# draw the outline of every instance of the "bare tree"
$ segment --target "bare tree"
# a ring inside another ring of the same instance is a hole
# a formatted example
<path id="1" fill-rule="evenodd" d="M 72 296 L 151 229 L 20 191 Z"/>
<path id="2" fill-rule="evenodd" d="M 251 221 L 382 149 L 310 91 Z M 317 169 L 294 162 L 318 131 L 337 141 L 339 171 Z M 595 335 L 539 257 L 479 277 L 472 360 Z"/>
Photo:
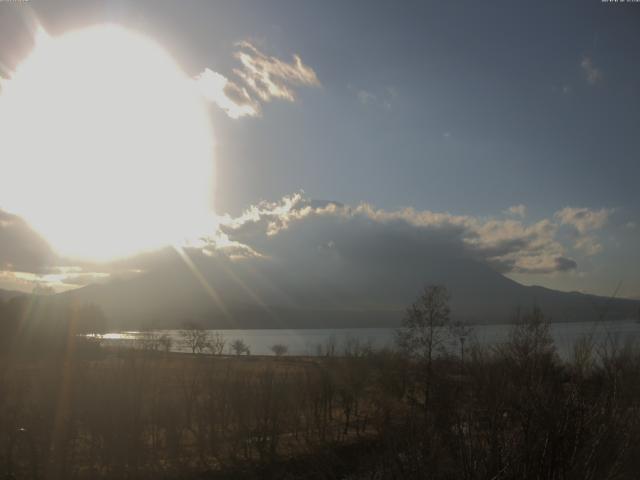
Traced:
<path id="1" fill-rule="evenodd" d="M 216 355 L 222 355 L 227 342 L 223 335 L 218 332 L 210 336 L 208 341 L 207 348 L 211 354 Z"/>
<path id="2" fill-rule="evenodd" d="M 450 324 L 449 294 L 445 286 L 434 285 L 425 287 L 423 292 L 420 296 L 408 309 L 402 323 L 402 327 L 396 333 L 396 341 L 401 350 L 409 355 L 431 363 L 437 349 L 441 349 L 448 332 L 444 329 Z"/>
<path id="3" fill-rule="evenodd" d="M 199 324 L 191 322 L 188 322 L 184 324 L 186 328 L 180 332 L 184 346 L 190 349 L 193 354 L 197 353 L 201 353 L 208 347 L 209 341 L 209 333 Z"/>
<path id="4" fill-rule="evenodd" d="M 444 349 L 444 343 L 448 333 L 446 328 L 450 323 L 449 294 L 445 286 L 437 285 L 431 285 L 425 287 L 419 298 L 409 307 L 403 320 L 402 326 L 396 333 L 396 341 L 401 350 L 410 357 L 417 360 L 422 373 L 424 393 L 424 402 L 423 406 L 426 412 L 428 408 L 433 372 L 433 361 L 437 351 Z"/>
<path id="5" fill-rule="evenodd" d="M 331 334 L 325 339 L 324 343 L 320 343 L 316 345 L 316 356 L 321 356 L 332 357 L 336 355 L 337 347 L 337 340 L 335 335 Z"/>
<path id="6" fill-rule="evenodd" d="M 280 357 L 286 355 L 288 352 L 288 348 L 286 345 L 282 344 L 274 344 L 270 349 L 276 356 Z"/>
<path id="7" fill-rule="evenodd" d="M 235 339 L 235 340 L 231 342 L 230 347 L 231 351 L 236 355 L 239 356 L 243 354 L 251 355 L 250 354 L 250 350 L 248 346 L 242 339 Z"/>
<path id="8" fill-rule="evenodd" d="M 368 339 L 364 341 L 354 336 L 348 335 L 344 341 L 343 348 L 343 353 L 342 351 L 344 357 L 364 357 L 371 354 L 374 350 L 372 340 Z"/>
<path id="9" fill-rule="evenodd" d="M 522 315 L 519 310 L 516 315 L 516 322 L 510 332 L 508 342 L 503 346 L 504 352 L 512 361 L 519 365 L 535 364 L 542 359 L 551 359 L 556 353 L 555 346 L 551 335 L 549 322 L 539 307 L 534 306 L 532 310 Z"/>

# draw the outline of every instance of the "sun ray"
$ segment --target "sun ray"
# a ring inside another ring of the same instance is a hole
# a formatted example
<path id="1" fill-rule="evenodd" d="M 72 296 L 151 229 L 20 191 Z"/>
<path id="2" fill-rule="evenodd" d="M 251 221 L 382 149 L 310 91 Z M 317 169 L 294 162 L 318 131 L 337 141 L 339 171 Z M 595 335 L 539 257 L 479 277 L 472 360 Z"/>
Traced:
<path id="1" fill-rule="evenodd" d="M 192 260 L 182 246 L 178 245 L 173 245 L 175 250 L 208 295 L 222 312 L 226 319 L 234 320 L 232 315 L 226 306 L 221 297 L 205 278 Z"/>
<path id="2" fill-rule="evenodd" d="M 220 264 L 225 271 L 244 292 L 258 304 L 273 321 L 281 327 L 285 326 L 283 320 L 263 301 L 261 297 L 242 280 L 239 275 L 235 272 L 227 265 L 222 262 Z"/>

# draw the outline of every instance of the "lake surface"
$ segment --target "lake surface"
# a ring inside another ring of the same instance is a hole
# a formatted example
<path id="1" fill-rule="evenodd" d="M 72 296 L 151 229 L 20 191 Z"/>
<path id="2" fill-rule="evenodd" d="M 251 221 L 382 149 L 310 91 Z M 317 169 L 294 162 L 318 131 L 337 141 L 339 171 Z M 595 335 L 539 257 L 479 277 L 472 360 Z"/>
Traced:
<path id="1" fill-rule="evenodd" d="M 350 329 L 303 329 L 229 330 L 208 330 L 209 335 L 219 334 L 226 342 L 225 353 L 230 353 L 229 345 L 234 340 L 241 339 L 249 348 L 252 355 L 274 355 L 270 348 L 279 343 L 287 347 L 289 355 L 323 355 L 329 350 L 339 356 L 348 348 L 354 349 L 370 346 L 376 349 L 393 346 L 395 329 L 391 328 L 352 328 Z M 556 323 L 551 323 L 551 333 L 561 358 L 570 358 L 575 342 L 589 335 L 598 346 L 607 341 L 621 346 L 640 343 L 640 324 L 633 320 L 628 321 Z M 103 335 L 104 344 L 115 345 L 140 346 L 151 334 L 156 336 L 167 334 L 172 340 L 171 350 L 178 352 L 191 352 L 185 344 L 180 330 L 157 330 L 152 332 L 121 332 Z M 512 325 L 478 325 L 473 327 L 466 341 L 467 346 L 475 343 L 485 346 L 497 345 L 507 340 Z M 457 348 L 459 344 L 452 339 L 449 343 L 449 348 Z"/>

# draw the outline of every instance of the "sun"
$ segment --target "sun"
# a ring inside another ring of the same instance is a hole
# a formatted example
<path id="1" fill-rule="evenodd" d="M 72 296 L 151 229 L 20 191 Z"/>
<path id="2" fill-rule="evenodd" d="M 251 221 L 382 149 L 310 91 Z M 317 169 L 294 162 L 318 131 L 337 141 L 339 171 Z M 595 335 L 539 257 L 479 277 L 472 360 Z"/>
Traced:
<path id="1" fill-rule="evenodd" d="M 194 83 L 159 45 L 145 37 L 117 26 L 105 25 L 74 31 L 54 38 L 41 33 L 32 52 L 0 86 L 0 208 L 22 217 L 63 256 L 88 260 L 109 260 L 182 242 L 202 233 L 212 213 L 212 195 L 214 175 L 212 129 L 205 102 Z"/>

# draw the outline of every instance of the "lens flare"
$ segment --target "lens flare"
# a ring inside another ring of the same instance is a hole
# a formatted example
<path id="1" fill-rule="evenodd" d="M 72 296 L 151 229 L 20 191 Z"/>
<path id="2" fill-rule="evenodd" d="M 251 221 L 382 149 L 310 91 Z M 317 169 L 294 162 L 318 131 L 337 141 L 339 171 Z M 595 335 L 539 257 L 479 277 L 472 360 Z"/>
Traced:
<path id="1" fill-rule="evenodd" d="M 119 27 L 108 25 L 79 30 L 56 37 L 39 34 L 33 51 L 0 86 L 0 208 L 22 217 L 62 255 L 86 260 L 109 260 L 182 242 L 203 233 L 212 213 L 213 161 L 212 130 L 206 106 L 194 83 L 162 48 L 147 38 Z"/>

